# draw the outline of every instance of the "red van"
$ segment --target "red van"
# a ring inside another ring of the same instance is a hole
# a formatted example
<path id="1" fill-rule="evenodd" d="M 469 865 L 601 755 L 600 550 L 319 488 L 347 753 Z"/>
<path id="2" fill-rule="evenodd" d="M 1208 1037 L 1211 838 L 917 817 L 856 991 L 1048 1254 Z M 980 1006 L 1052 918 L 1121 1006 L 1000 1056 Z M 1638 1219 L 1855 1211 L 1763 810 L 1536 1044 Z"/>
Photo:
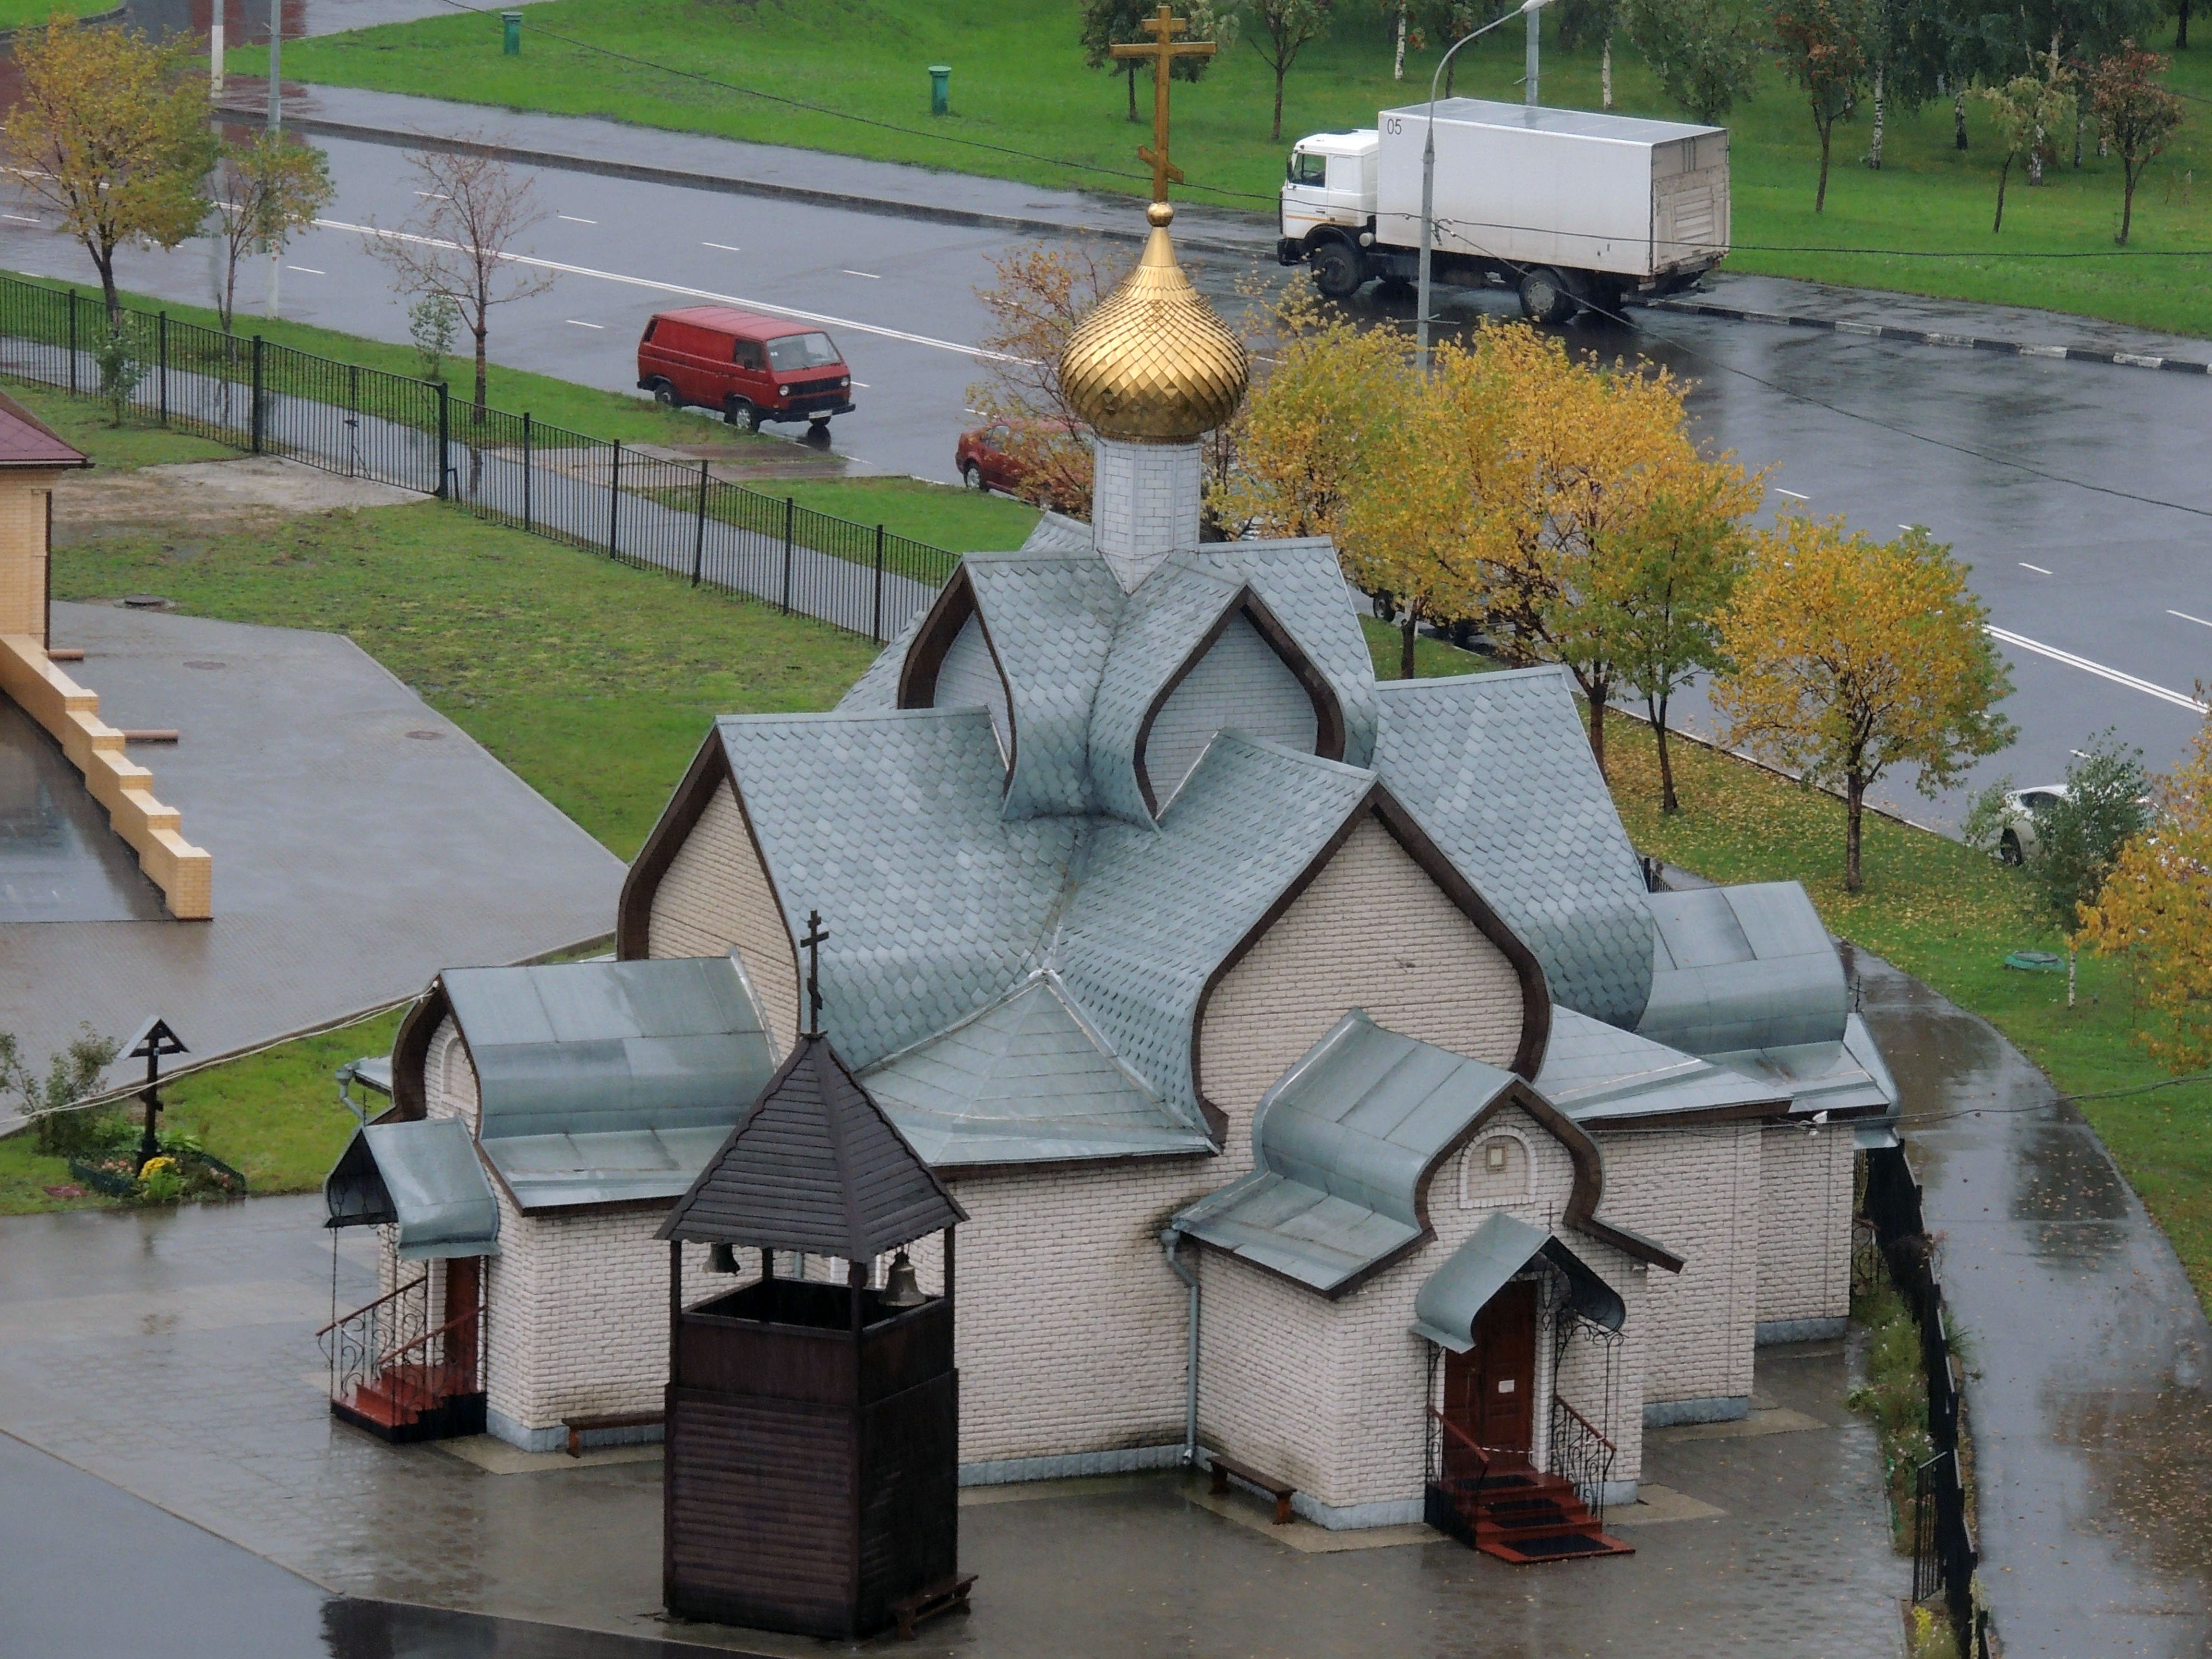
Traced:
<path id="1" fill-rule="evenodd" d="M 669 407 L 698 406 L 719 410 L 732 424 L 742 422 L 756 431 L 764 422 L 807 421 L 815 428 L 826 428 L 832 416 L 852 411 L 849 370 L 828 334 L 805 325 L 721 307 L 697 307 L 657 313 L 647 324 L 638 350 L 638 386 Z"/>

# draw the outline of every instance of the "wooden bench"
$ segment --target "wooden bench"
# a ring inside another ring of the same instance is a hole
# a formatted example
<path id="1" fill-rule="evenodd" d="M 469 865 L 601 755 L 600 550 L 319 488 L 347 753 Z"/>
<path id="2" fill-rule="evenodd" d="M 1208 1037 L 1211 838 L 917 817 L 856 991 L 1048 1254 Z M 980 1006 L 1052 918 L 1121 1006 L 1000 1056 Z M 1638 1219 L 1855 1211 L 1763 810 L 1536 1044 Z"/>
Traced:
<path id="1" fill-rule="evenodd" d="M 1228 1480 L 1232 1477 L 1269 1495 L 1274 1501 L 1274 1525 L 1288 1525 L 1293 1519 L 1291 1499 L 1297 1488 L 1216 1452 L 1210 1455 L 1211 1494 L 1223 1497 L 1229 1492 Z"/>
<path id="2" fill-rule="evenodd" d="M 662 1425 L 665 1414 L 660 1412 L 642 1413 L 578 1417 L 564 1420 L 562 1426 L 567 1435 L 566 1450 L 570 1457 L 580 1457 L 584 1449 L 583 1437 L 589 1432 Z"/>
<path id="3" fill-rule="evenodd" d="M 941 1613 L 967 1608 L 969 1594 L 978 1576 L 971 1573 L 951 1577 L 914 1595 L 892 1601 L 891 1607 L 900 1639 L 914 1639 L 917 1626 Z"/>

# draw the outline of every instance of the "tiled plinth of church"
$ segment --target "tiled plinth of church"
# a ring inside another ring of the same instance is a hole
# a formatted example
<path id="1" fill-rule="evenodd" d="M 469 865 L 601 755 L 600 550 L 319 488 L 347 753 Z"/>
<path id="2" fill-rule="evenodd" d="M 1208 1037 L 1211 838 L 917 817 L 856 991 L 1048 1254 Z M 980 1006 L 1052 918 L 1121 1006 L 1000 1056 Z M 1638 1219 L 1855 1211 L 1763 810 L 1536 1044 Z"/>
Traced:
<path id="1" fill-rule="evenodd" d="M 179 1213 L 76 1214 L 0 1220 L 0 1428 L 339 1592 L 776 1656 L 819 1653 L 812 1641 L 658 1622 L 661 1487 L 658 1462 L 601 1462 L 501 1476 L 433 1447 L 392 1448 L 331 1422 L 312 1336 L 330 1297 L 331 1262 L 316 1198 L 303 1196 Z M 1517 1571 L 1446 1543 L 1308 1553 L 1278 1542 L 1265 1519 L 1209 1513 L 1204 1482 L 1163 1473 L 971 1492 L 961 1510 L 962 1569 L 981 1574 L 971 1613 L 929 1628 L 911 1652 L 959 1651 L 979 1659 L 1259 1651 L 1334 1656 L 1477 1650 L 1504 1659 L 1607 1650 L 1647 1656 L 1896 1654 L 1895 1600 L 1906 1565 L 1887 1551 L 1874 1442 L 1840 1403 L 1848 1376 L 1842 1344 L 1759 1352 L 1753 1430 L 1769 1402 L 1825 1426 L 1736 1435 L 1732 1425 L 1653 1432 L 1644 1477 L 1723 1513 L 1644 1526 L 1616 1510 L 1634 1558 Z M 341 1296 L 373 1287 L 373 1259 L 349 1245 L 341 1262 Z"/>

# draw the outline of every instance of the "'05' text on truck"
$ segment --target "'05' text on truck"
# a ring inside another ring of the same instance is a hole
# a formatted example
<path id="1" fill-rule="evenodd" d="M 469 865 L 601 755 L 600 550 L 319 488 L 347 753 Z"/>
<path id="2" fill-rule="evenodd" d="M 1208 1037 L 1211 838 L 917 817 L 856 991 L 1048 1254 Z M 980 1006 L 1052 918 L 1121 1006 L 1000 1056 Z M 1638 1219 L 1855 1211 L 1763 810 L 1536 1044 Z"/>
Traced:
<path id="1" fill-rule="evenodd" d="M 1724 129 L 1454 97 L 1436 103 L 1431 278 L 1455 286 L 1512 286 L 1529 319 L 1559 323 L 1585 307 L 1611 313 L 1628 294 L 1652 297 L 1686 289 L 1724 257 L 1729 247 L 1729 136 Z M 1380 112 L 1377 129 L 1315 134 L 1297 142 L 1280 194 L 1279 262 L 1310 264 L 1316 286 L 1331 297 L 1348 297 L 1370 280 L 1410 285 L 1418 276 L 1424 145 L 1430 109 L 1425 103 Z"/>

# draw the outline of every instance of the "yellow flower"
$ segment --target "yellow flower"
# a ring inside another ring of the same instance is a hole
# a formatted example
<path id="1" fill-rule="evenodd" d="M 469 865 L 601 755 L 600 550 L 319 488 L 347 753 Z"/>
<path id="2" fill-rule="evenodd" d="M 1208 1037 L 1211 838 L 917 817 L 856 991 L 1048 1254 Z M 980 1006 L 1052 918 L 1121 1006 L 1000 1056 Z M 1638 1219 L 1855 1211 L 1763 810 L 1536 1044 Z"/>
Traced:
<path id="1" fill-rule="evenodd" d="M 148 1161 L 140 1172 L 140 1179 L 143 1181 L 162 1174 L 175 1174 L 179 1172 L 179 1165 L 174 1158 L 166 1156 L 160 1156 Z"/>

